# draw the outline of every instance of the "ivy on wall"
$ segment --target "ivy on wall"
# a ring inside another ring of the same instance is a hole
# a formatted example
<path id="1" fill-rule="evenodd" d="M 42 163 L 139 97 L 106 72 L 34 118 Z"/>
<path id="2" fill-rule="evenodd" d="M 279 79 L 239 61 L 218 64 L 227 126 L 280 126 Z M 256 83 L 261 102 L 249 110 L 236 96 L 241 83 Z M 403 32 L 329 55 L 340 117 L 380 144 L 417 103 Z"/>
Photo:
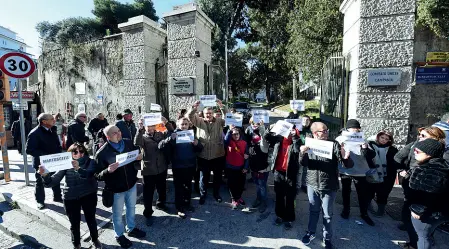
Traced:
<path id="1" fill-rule="evenodd" d="M 449 0 L 418 0 L 417 17 L 416 24 L 428 28 L 433 32 L 439 37 L 444 38 L 449 38 Z"/>

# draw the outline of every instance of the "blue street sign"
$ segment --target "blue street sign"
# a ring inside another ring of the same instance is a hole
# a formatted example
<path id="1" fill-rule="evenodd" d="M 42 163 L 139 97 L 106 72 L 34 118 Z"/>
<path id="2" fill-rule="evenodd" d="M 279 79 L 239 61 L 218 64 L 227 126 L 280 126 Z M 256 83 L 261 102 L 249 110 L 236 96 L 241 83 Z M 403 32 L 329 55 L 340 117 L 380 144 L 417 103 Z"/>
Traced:
<path id="1" fill-rule="evenodd" d="M 449 67 L 418 67 L 416 70 L 416 83 L 419 84 L 445 84 L 449 83 Z"/>

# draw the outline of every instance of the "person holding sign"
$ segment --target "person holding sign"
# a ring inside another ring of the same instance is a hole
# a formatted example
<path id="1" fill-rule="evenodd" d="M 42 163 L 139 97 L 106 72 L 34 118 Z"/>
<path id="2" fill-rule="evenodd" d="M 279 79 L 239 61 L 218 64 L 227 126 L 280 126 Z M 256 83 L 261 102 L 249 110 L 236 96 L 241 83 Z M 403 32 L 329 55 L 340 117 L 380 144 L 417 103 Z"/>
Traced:
<path id="1" fill-rule="evenodd" d="M 246 204 L 242 198 L 243 189 L 246 178 L 246 174 L 248 170 L 248 149 L 247 144 L 242 138 L 240 133 L 240 129 L 236 128 L 234 125 L 230 125 L 228 133 L 226 135 L 224 143 L 225 143 L 227 153 L 226 154 L 226 166 L 228 182 L 228 186 L 232 200 L 231 207 L 232 209 L 236 209 Z"/>
<path id="2" fill-rule="evenodd" d="M 221 183 L 222 161 L 225 154 L 223 139 L 223 127 L 226 123 L 222 118 L 213 118 L 213 111 L 212 107 L 207 107 L 203 110 L 204 118 L 200 118 L 197 114 L 197 109 L 200 105 L 200 101 L 196 101 L 188 112 L 187 115 L 192 124 L 196 127 L 196 138 L 203 144 L 204 148 L 198 155 L 198 168 L 200 172 L 200 181 L 199 185 L 200 189 L 200 204 L 204 205 L 207 193 L 207 186 L 209 181 L 211 170 L 213 171 L 214 175 L 213 181 L 214 191 L 214 196 L 217 202 L 222 202 L 222 198 L 219 194 L 220 185 Z M 226 112 L 225 108 L 220 100 L 217 100 L 217 104 L 224 114 Z"/>
<path id="3" fill-rule="evenodd" d="M 152 217 L 153 211 L 152 207 L 154 191 L 157 190 L 158 196 L 156 203 L 156 209 L 161 210 L 166 212 L 168 209 L 165 204 L 166 200 L 166 181 L 169 158 L 165 150 L 159 149 L 159 143 L 167 137 L 164 133 L 156 131 L 156 124 L 152 125 L 148 125 L 144 127 L 140 127 L 134 141 L 134 145 L 139 147 L 143 152 L 142 169 L 141 173 L 144 181 L 143 190 L 144 204 L 145 208 L 143 214 L 146 218 L 146 223 L 149 227 L 152 223 Z M 164 125 L 167 121 L 164 117 Z"/>
<path id="4" fill-rule="evenodd" d="M 203 150 L 203 145 L 196 139 L 194 139 L 190 142 L 184 142 L 180 143 L 178 140 L 178 134 L 182 134 L 184 132 L 191 131 L 193 135 L 193 131 L 189 129 L 190 121 L 186 118 L 180 118 L 177 122 L 178 129 L 159 144 L 160 148 L 169 147 L 170 155 L 172 166 L 175 190 L 175 204 L 178 216 L 182 218 L 186 217 L 185 211 L 193 212 L 194 208 L 191 206 L 192 180 L 194 176 L 196 168 L 196 155 Z"/>
<path id="5" fill-rule="evenodd" d="M 98 235 L 97 224 L 95 216 L 97 203 L 97 189 L 98 185 L 96 180 L 93 176 L 93 162 L 90 158 L 85 147 L 80 143 L 76 142 L 69 147 L 68 152 L 70 152 L 72 157 L 72 164 L 73 168 L 59 171 L 56 174 L 52 175 L 46 173 L 45 165 L 40 165 L 39 169 L 39 173 L 42 177 L 45 187 L 50 187 L 59 186 L 62 179 L 65 177 L 64 196 L 64 207 L 71 225 L 70 229 L 74 248 L 81 248 L 81 236 L 80 232 L 81 210 L 83 210 L 84 216 L 89 229 L 92 240 L 92 243 L 95 248 L 102 248 L 102 244 L 98 241 Z"/>
<path id="6" fill-rule="evenodd" d="M 344 141 L 340 143 L 345 146 L 346 152 L 345 159 L 349 158 L 354 162 L 354 167 L 348 168 L 340 167 L 339 170 L 341 177 L 343 204 L 343 210 L 341 214 L 342 218 L 347 219 L 349 218 L 350 210 L 350 205 L 351 183 L 354 182 L 356 189 L 358 198 L 361 217 L 369 226 L 374 226 L 374 223 L 368 214 L 368 208 L 372 198 L 372 194 L 374 193 L 374 187 L 371 183 L 367 181 L 367 173 L 370 172 L 370 168 L 376 167 L 371 163 L 375 156 L 375 152 L 368 149 L 368 144 L 364 141 L 363 136 L 359 135 L 361 132 L 361 127 L 359 122 L 354 119 L 347 120 L 346 130 L 342 131 L 347 136 L 340 136 L 335 139 L 338 141 Z M 358 153 L 354 151 L 354 147 Z"/>
<path id="7" fill-rule="evenodd" d="M 270 169 L 274 172 L 274 188 L 276 195 L 276 203 L 275 212 L 277 217 L 275 221 L 275 225 L 279 226 L 285 223 L 285 229 L 289 231 L 292 227 L 292 223 L 295 219 L 295 199 L 299 186 L 302 172 L 302 168 L 300 169 L 299 159 L 300 145 L 299 131 L 292 125 L 287 136 L 278 135 L 270 130 L 270 132 L 264 136 L 265 138 L 273 149 L 272 153 L 269 153 L 269 157 L 268 161 L 270 165 Z"/>
<path id="8" fill-rule="evenodd" d="M 128 248 L 132 246 L 131 241 L 124 236 L 125 229 L 122 218 L 124 205 L 126 205 L 126 219 L 127 225 L 126 230 L 129 236 L 137 238 L 142 238 L 146 236 L 146 233 L 137 228 L 135 224 L 135 207 L 137 199 L 137 192 L 136 187 L 138 170 L 140 169 L 140 161 L 143 157 L 142 154 L 137 155 L 136 161 L 134 161 L 122 166 L 117 161 L 117 156 L 126 153 L 135 151 L 136 147 L 131 143 L 125 142 L 122 138 L 121 130 L 116 126 L 110 125 L 103 129 L 108 142 L 104 144 L 96 154 L 94 158 L 95 162 L 95 177 L 100 181 L 105 181 L 104 192 L 113 194 L 107 198 L 113 198 L 112 209 L 113 218 L 112 218 L 116 241 L 123 248 Z M 103 198 L 107 197 L 103 192 Z"/>
<path id="9" fill-rule="evenodd" d="M 351 161 L 344 158 L 345 152 L 338 142 L 332 141 L 327 141 L 329 132 L 326 125 L 321 122 L 314 122 L 311 126 L 311 131 L 314 138 L 306 138 L 305 145 L 300 147 L 300 165 L 306 168 L 307 193 L 309 201 L 309 217 L 308 230 L 302 239 L 303 245 L 309 245 L 316 235 L 317 225 L 321 210 L 323 211 L 323 243 L 327 249 L 333 248 L 331 241 L 332 235 L 332 223 L 333 207 L 337 191 L 339 187 L 338 176 L 338 165 L 342 164 L 346 167 L 351 167 Z"/>
<path id="10" fill-rule="evenodd" d="M 55 154 L 62 152 L 62 148 L 57 133 L 55 124 L 55 120 L 52 114 L 45 113 L 41 113 L 38 117 L 39 125 L 30 131 L 26 145 L 26 153 L 33 156 L 33 167 L 36 171 L 36 175 L 35 196 L 37 204 L 37 208 L 41 209 L 45 208 L 44 199 L 45 201 L 45 194 L 44 187 L 42 179 L 39 174 L 40 156 Z M 60 186 L 57 185 L 52 188 L 53 192 L 53 200 L 58 202 L 62 202 L 62 198 Z"/>

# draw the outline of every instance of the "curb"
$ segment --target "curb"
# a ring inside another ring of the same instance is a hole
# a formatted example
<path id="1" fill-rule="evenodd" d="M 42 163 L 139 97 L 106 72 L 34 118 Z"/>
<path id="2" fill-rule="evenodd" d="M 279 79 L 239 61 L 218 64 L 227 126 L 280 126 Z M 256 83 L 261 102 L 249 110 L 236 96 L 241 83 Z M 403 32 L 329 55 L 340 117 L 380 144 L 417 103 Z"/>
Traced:
<path id="1" fill-rule="evenodd" d="M 21 234 L 19 234 L 11 230 L 10 230 L 6 227 L 4 227 L 0 222 L 0 230 L 9 236 L 20 241 L 21 242 L 26 246 L 33 248 L 40 249 L 44 249 L 49 248 L 32 239 L 27 236 L 21 236 Z"/>

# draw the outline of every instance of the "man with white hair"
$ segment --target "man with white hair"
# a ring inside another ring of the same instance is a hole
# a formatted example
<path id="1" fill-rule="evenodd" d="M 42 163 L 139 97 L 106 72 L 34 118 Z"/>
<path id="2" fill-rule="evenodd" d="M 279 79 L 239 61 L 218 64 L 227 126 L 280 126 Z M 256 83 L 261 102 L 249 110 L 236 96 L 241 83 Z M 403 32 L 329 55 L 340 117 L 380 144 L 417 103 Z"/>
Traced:
<path id="1" fill-rule="evenodd" d="M 36 175 L 35 196 L 37 203 L 38 210 L 45 208 L 45 194 L 43 181 L 39 174 L 40 156 L 48 155 L 52 154 L 61 153 L 62 149 L 57 133 L 55 122 L 53 115 L 47 113 L 43 113 L 38 116 L 39 125 L 32 130 L 28 136 L 28 139 L 26 145 L 26 153 L 33 156 L 33 167 L 36 171 Z M 53 191 L 54 201 L 62 202 L 62 197 L 61 192 L 60 185 L 56 185 L 58 186 L 52 187 Z"/>
<path id="2" fill-rule="evenodd" d="M 84 112 L 80 112 L 75 115 L 75 119 L 70 122 L 68 127 L 67 138 L 66 147 L 69 148 L 73 143 L 77 142 L 82 144 L 85 142 L 89 142 L 89 138 L 85 134 L 85 123 L 87 119 L 87 117 L 85 113 Z"/>
<path id="3" fill-rule="evenodd" d="M 100 181 L 105 181 L 105 191 L 113 192 L 113 202 L 112 206 L 113 220 L 113 226 L 117 243 L 123 248 L 128 248 L 132 246 L 131 241 L 124 236 L 125 229 L 122 218 L 123 212 L 123 207 L 126 206 L 126 230 L 129 236 L 137 238 L 142 238 L 146 236 L 145 232 L 138 229 L 135 225 L 135 207 L 137 199 L 137 192 L 136 187 L 138 170 L 140 169 L 140 160 L 142 160 L 142 154 L 139 154 L 136 160 L 120 167 L 116 159 L 117 155 L 130 152 L 139 149 L 131 143 L 125 143 L 122 137 L 121 130 L 116 126 L 110 125 L 104 128 L 104 133 L 108 142 L 104 144 L 95 155 L 95 177 Z"/>

